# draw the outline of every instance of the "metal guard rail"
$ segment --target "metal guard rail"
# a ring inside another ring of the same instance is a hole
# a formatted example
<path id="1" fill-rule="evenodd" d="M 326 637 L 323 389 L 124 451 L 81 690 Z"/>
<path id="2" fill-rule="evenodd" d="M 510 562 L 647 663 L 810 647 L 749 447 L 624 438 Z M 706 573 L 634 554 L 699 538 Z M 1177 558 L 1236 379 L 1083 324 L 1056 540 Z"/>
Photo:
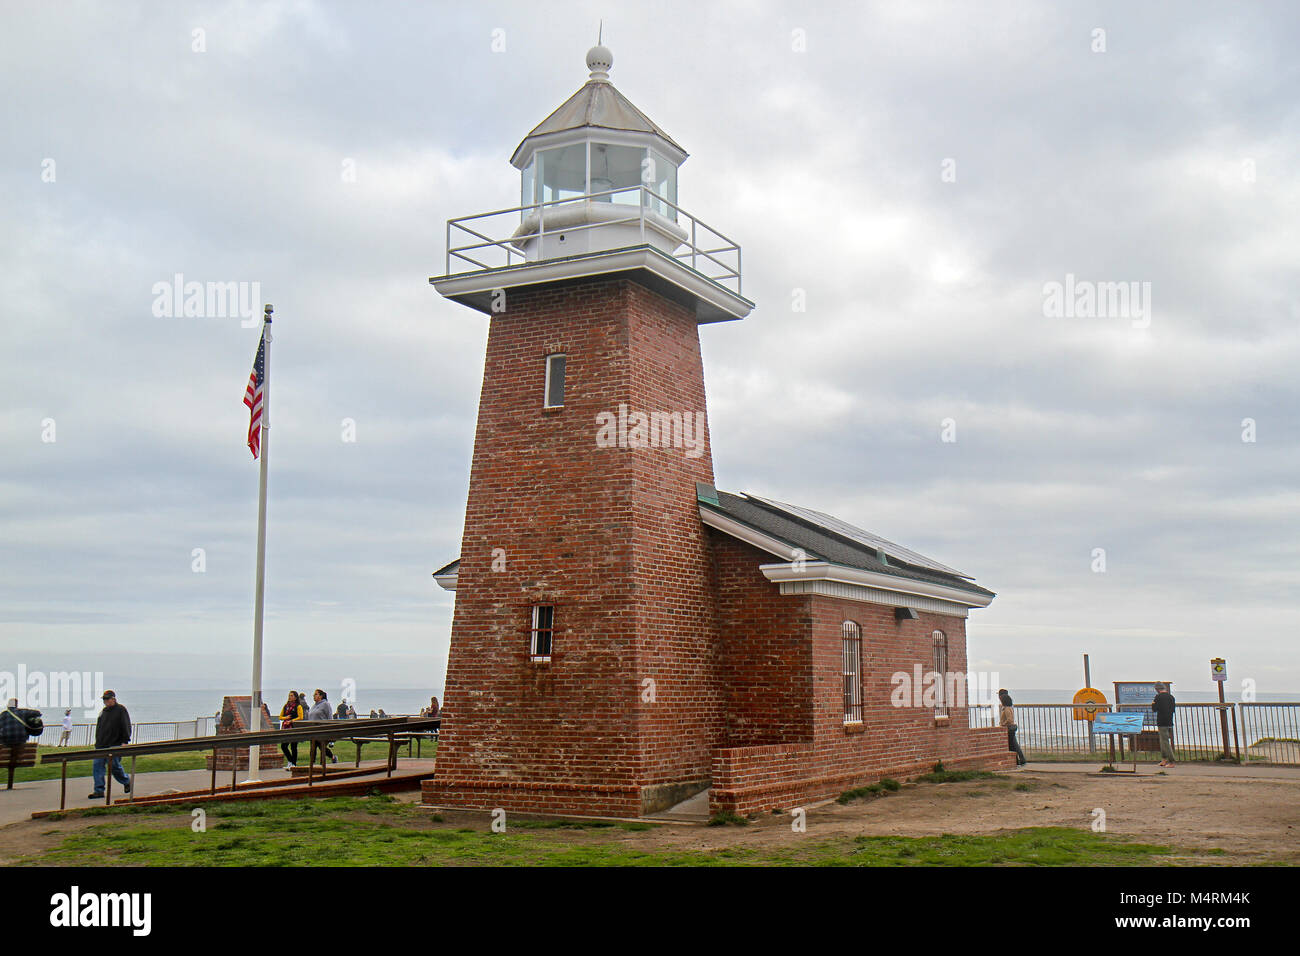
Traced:
<path id="1" fill-rule="evenodd" d="M 453 260 L 460 260 L 485 271 L 512 266 L 517 255 L 522 263 L 528 260 L 520 245 L 525 240 L 544 240 L 547 231 L 543 209 L 593 201 L 628 208 L 629 215 L 620 219 L 553 227 L 553 231 L 573 232 L 622 224 L 639 223 L 644 240 L 647 212 L 666 219 L 655 207 L 671 209 L 689 222 L 689 238 L 680 241 L 687 248 L 682 252 L 671 252 L 672 256 L 683 263 L 689 258 L 691 268 L 709 280 L 722 284 L 734 281 L 736 294 L 742 294 L 741 248 L 731 239 L 643 184 L 490 211 L 448 220 L 446 224 L 446 246 L 445 275 L 453 276 Z M 496 239 L 464 224 L 504 216 L 518 217 L 522 223 L 530 213 L 537 215 L 538 225 L 536 232 Z M 464 253 L 492 247 L 505 254 L 505 266 L 492 266 Z M 453 228 L 482 241 L 453 246 Z M 614 195 L 639 193 L 641 198 L 636 205 L 613 202 Z M 701 258 L 718 267 L 717 275 L 701 269 Z M 700 247 L 700 240 L 710 238 L 723 244 L 705 248 Z M 718 258 L 716 254 L 725 255 L 735 253 L 735 266 Z"/>
<path id="2" fill-rule="evenodd" d="M 69 750 L 41 755 L 40 764 L 57 763 L 62 764 L 60 810 L 66 809 L 67 764 L 73 762 L 101 759 L 109 761 L 104 803 L 111 805 L 113 777 L 111 770 L 113 758 L 131 757 L 132 799 L 135 794 L 135 759 L 140 756 L 212 750 L 213 759 L 211 792 L 215 793 L 217 751 L 304 741 L 315 743 L 360 737 L 385 736 L 389 737 L 389 776 L 391 772 L 396 735 L 434 730 L 440 728 L 441 718 L 411 718 L 364 718 L 322 721 L 299 721 L 292 729 L 237 733 L 143 744 L 127 744 L 103 749 Z M 233 759 L 231 790 L 235 791 L 239 760 Z M 314 760 L 309 766 L 308 786 L 313 784 Z"/>

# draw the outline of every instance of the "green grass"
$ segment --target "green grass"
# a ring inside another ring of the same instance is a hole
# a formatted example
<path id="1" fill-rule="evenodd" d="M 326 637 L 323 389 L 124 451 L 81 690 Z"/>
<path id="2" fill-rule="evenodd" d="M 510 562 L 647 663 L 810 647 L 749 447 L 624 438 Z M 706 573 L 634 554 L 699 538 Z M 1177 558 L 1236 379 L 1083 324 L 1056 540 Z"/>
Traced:
<path id="1" fill-rule="evenodd" d="M 846 805 L 857 800 L 872 799 L 884 795 L 885 789 L 881 784 L 876 783 L 842 792 L 837 798 L 837 804 Z"/>
<path id="2" fill-rule="evenodd" d="M 853 846 L 844 862 L 850 865 L 885 866 L 979 866 L 994 865 L 1073 866 L 1151 865 L 1173 861 L 1160 859 L 1172 855 L 1172 848 L 1124 841 L 1090 831 L 1056 827 L 1024 828 L 997 835 L 945 835 L 917 838 L 859 836 L 853 840 Z M 838 863 L 842 861 L 828 857 L 824 863 Z"/>
<path id="3" fill-rule="evenodd" d="M 156 772 L 205 769 L 204 752 L 197 752 L 138 757 L 136 761 L 136 772 L 141 774 Z M 34 781 L 60 778 L 61 773 L 61 763 L 40 764 L 40 757 L 46 754 L 76 748 L 59 748 L 51 746 L 40 746 L 38 752 L 38 761 L 36 767 L 16 769 L 15 781 Z M 68 763 L 68 779 L 91 776 L 91 760 Z M 130 759 L 122 761 L 124 768 L 130 772 Z"/>
<path id="4" fill-rule="evenodd" d="M 478 827 L 439 826 L 431 814 L 376 794 L 366 798 L 335 798 L 307 801 L 289 799 L 207 805 L 207 832 L 192 832 L 190 806 L 138 807 L 68 835 L 57 847 L 21 861 L 26 864 L 219 866 L 280 865 L 408 866 L 482 865 L 653 866 L 711 865 L 726 866 L 801 865 L 830 866 L 1030 865 L 1109 866 L 1188 862 L 1170 848 L 1130 842 L 1120 837 L 1067 828 L 1031 828 L 980 836 L 939 835 L 919 838 L 871 836 L 773 840 L 767 846 L 754 842 L 705 850 L 636 846 L 637 831 L 649 826 L 638 822 L 508 820 L 505 833 L 491 833 L 488 816 Z"/>
<path id="5" fill-rule="evenodd" d="M 744 826 L 750 824 L 750 820 L 729 810 L 723 810 L 714 814 L 708 821 L 707 825 L 711 827 L 729 825 Z"/>
<path id="6" fill-rule="evenodd" d="M 206 758 L 212 751 L 200 751 L 137 757 L 136 774 L 206 769 Z M 36 767 L 15 769 L 15 782 L 59 779 L 62 766 L 58 763 L 42 764 L 39 759 L 45 754 L 75 748 L 60 748 L 41 745 L 38 749 L 38 761 Z M 334 769 L 345 769 L 355 763 L 355 745 L 345 742 L 334 746 L 340 763 L 330 766 Z M 387 742 L 371 742 L 363 745 L 362 760 L 384 760 L 387 755 Z M 92 776 L 92 764 L 90 760 L 68 763 L 68 779 Z M 425 743 L 422 748 L 422 757 L 431 757 L 436 750 L 436 744 Z M 299 761 L 302 766 L 307 758 L 309 746 L 304 743 L 299 746 Z M 123 768 L 130 772 L 130 758 L 123 759 Z M 405 753 L 404 748 L 399 754 L 399 764 Z M 228 783 L 229 771 L 225 771 Z"/>
<path id="7" fill-rule="evenodd" d="M 942 769 L 942 764 L 936 764 L 936 769 L 931 772 L 915 778 L 917 782 L 940 784 L 963 782 L 974 780 L 993 779 L 1003 779 L 1001 775 L 993 772 L 978 770 L 963 770 L 955 771 Z"/>

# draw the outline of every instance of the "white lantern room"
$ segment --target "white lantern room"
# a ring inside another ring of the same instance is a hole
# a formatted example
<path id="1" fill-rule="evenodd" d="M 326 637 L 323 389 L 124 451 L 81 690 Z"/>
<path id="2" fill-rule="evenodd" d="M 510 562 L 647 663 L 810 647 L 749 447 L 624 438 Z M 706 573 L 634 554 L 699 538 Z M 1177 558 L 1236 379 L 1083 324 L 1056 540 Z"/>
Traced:
<path id="1" fill-rule="evenodd" d="M 601 275 L 626 274 L 694 309 L 700 323 L 744 318 L 754 306 L 741 291 L 741 249 L 734 241 L 685 210 L 678 202 L 679 171 L 688 153 L 613 86 L 608 75 L 614 59 L 608 48 L 598 45 L 587 52 L 588 81 L 532 130 L 516 148 L 510 162 L 520 173 L 519 205 L 447 220 L 446 274 L 429 280 L 442 295 L 489 314 L 499 309 L 502 290 Z"/>
<path id="2" fill-rule="evenodd" d="M 529 260 L 549 259 L 647 242 L 671 254 L 689 238 L 677 221 L 677 173 L 688 154 L 611 84 L 608 74 L 614 58 L 606 46 L 594 46 L 586 55 L 590 80 L 525 137 L 510 160 L 521 173 L 522 222 L 512 238 Z"/>

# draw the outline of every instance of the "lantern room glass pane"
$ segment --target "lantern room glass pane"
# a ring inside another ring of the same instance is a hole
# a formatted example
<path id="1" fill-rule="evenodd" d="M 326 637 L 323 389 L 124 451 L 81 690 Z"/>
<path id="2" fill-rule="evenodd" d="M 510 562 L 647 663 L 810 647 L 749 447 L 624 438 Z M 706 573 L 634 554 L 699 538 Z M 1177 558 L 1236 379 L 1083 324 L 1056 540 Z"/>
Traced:
<path id="1" fill-rule="evenodd" d="M 529 205 L 536 202 L 535 159 L 531 159 L 522 171 L 521 200 L 521 205 Z"/>
<path id="2" fill-rule="evenodd" d="M 640 203 L 638 191 L 629 187 L 639 187 L 642 183 L 643 161 L 647 152 L 645 148 L 614 145 L 592 142 L 591 147 L 591 192 L 595 194 L 609 190 L 629 188 L 629 191 L 602 197 L 598 200 L 635 206 Z"/>
<path id="3" fill-rule="evenodd" d="M 661 154 L 653 150 L 647 150 L 648 155 L 643 168 L 644 185 L 657 195 L 673 203 L 677 203 L 677 167 Z M 676 210 L 659 200 L 647 197 L 647 207 L 659 215 L 674 221 L 677 219 Z"/>
<path id="4" fill-rule="evenodd" d="M 566 199 L 584 195 L 586 190 L 586 143 L 579 143 L 570 146 L 542 151 L 537 154 L 538 178 L 541 187 L 540 198 L 543 202 Z"/>

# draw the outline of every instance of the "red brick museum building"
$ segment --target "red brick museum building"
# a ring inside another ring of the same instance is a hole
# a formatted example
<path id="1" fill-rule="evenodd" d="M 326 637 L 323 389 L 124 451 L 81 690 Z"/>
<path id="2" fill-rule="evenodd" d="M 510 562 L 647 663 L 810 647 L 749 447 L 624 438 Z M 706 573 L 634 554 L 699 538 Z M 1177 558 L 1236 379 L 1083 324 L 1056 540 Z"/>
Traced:
<path id="1" fill-rule="evenodd" d="M 424 805 L 626 817 L 655 814 L 707 789 L 709 810 L 743 813 L 801 806 L 877 780 L 924 772 L 932 766 L 1002 768 L 1013 764 L 1003 729 L 970 729 L 960 691 L 967 664 L 965 618 L 994 597 L 966 575 L 820 512 L 715 488 L 698 324 L 741 319 L 754 307 L 741 293 L 740 247 L 677 205 L 677 172 L 687 153 L 609 83 L 610 51 L 598 46 L 588 54 L 589 81 L 524 139 L 511 160 L 521 173 L 520 207 L 449 222 L 446 274 L 430 280 L 442 295 L 489 315 L 490 324 L 460 557 L 434 574 L 456 596 L 443 706 L 443 726 L 433 779 L 422 788 Z M 918 692 L 900 701 L 898 676 L 959 674 L 922 701 Z"/>

